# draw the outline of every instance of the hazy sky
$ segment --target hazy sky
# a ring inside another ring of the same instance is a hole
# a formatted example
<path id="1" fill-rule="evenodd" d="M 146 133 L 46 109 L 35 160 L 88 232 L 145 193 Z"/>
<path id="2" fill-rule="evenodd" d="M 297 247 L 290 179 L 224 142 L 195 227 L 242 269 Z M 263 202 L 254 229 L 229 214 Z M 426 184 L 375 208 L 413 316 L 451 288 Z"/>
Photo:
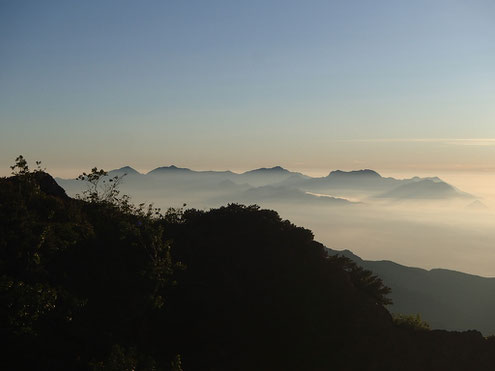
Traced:
<path id="1" fill-rule="evenodd" d="M 243 169 L 277 165 L 316 173 L 334 169 L 370 168 L 391 172 L 408 172 L 474 170 L 495 172 L 495 92 L 495 4 L 494 0 L 338 1 L 257 1 L 184 1 L 48 1 L 0 0 L 0 174 L 6 175 L 16 155 L 23 154 L 30 160 L 42 160 L 52 174 L 68 176 L 95 165 L 109 169 L 128 164 L 142 170 L 172 164 L 199 169 Z"/>

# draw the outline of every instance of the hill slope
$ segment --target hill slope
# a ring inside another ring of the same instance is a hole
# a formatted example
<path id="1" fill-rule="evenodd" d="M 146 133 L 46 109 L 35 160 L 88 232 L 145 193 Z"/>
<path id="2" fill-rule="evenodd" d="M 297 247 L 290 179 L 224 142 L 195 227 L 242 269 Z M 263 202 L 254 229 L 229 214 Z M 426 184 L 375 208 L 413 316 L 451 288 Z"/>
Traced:
<path id="1" fill-rule="evenodd" d="M 495 278 L 487 278 L 444 269 L 433 269 L 429 271 L 424 269 L 407 267 L 390 261 L 371 261 L 363 260 L 348 250 L 340 251 L 329 249 L 332 254 L 338 254 L 348 257 L 364 268 L 371 270 L 383 279 L 384 283 L 392 289 L 391 297 L 394 303 L 389 310 L 399 313 L 419 313 L 434 328 L 456 330 L 463 330 L 476 329 L 487 335 L 495 335 L 495 299 L 492 294 L 495 290 Z"/>

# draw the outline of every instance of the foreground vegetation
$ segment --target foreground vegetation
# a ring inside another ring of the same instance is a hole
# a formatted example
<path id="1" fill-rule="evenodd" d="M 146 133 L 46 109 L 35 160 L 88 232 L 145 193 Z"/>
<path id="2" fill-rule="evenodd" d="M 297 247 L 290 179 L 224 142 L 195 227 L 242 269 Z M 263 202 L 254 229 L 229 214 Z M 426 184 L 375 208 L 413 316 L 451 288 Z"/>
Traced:
<path id="1" fill-rule="evenodd" d="M 190 210 L 170 210 L 163 214 L 152 208 L 134 207 L 111 186 L 99 197 L 98 188 L 93 187 L 80 199 L 69 198 L 50 176 L 42 170 L 31 172 L 17 168 L 14 176 L 0 179 L 0 331 L 4 342 L 2 362 L 5 369 L 54 370 L 434 370 L 489 370 L 495 363 L 495 341 L 485 339 L 476 331 L 457 333 L 430 330 L 419 318 L 392 318 L 386 309 L 388 290 L 379 278 L 343 257 L 329 256 L 323 246 L 314 240 L 311 232 L 281 219 L 276 212 L 252 206 L 232 205 L 208 211 Z"/>

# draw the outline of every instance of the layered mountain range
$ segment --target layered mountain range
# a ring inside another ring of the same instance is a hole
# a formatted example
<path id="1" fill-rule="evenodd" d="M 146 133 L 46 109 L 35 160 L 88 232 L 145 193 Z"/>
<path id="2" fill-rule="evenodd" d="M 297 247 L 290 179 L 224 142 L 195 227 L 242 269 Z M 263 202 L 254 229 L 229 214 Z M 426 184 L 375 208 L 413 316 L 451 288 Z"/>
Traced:
<path id="1" fill-rule="evenodd" d="M 299 202 L 325 205 L 334 204 L 339 205 L 350 204 L 356 201 L 363 202 L 371 202 L 381 200 L 428 200 L 473 199 L 473 196 L 461 191 L 437 177 L 427 178 L 416 177 L 405 179 L 399 179 L 382 176 L 375 171 L 369 169 L 350 171 L 335 170 L 324 177 L 312 177 L 277 166 L 270 168 L 261 168 L 241 173 L 229 171 L 197 171 L 172 165 L 157 168 L 147 173 L 143 174 L 128 166 L 110 171 L 109 176 L 124 176 L 123 189 L 131 194 L 139 194 L 144 191 L 148 192 L 172 194 L 189 203 L 200 200 L 200 206 L 213 206 L 223 202 L 240 202 L 247 203 L 270 202 Z M 81 188 L 80 184 L 73 180 L 57 178 L 57 182 L 71 194 Z"/>

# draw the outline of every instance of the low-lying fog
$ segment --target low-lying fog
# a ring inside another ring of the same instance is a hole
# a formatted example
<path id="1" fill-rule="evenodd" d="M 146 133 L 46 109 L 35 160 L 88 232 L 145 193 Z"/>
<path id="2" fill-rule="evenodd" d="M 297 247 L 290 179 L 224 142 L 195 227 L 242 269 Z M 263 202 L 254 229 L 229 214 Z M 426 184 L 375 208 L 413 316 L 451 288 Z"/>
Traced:
<path id="1" fill-rule="evenodd" d="M 415 207 L 391 208 L 375 206 L 326 209 L 313 207 L 305 210 L 279 205 L 278 209 L 281 215 L 288 218 L 297 224 L 306 226 L 314 232 L 316 239 L 336 250 L 348 249 L 365 260 L 390 260 L 404 265 L 426 268 L 446 268 L 486 276 L 495 276 L 495 216 L 491 213 L 464 210 L 460 208 L 442 208 L 435 211 L 430 210 L 426 211 L 419 206 Z"/>
<path id="2" fill-rule="evenodd" d="M 417 188 L 419 181 L 402 185 L 401 181 L 382 178 L 376 183 L 358 180 L 359 188 L 351 180 L 347 188 L 348 177 L 341 181 L 337 173 L 329 184 L 326 178 L 304 178 L 299 175 L 285 178 L 245 177 L 230 174 L 216 175 L 195 173 L 194 175 L 126 175 L 121 186 L 121 192 L 130 195 L 135 203 L 150 202 L 164 210 L 170 207 L 181 207 L 185 202 L 190 207 L 205 209 L 224 205 L 230 201 L 258 205 L 278 211 L 281 217 L 312 230 L 317 240 L 336 250 L 348 249 L 365 260 L 390 260 L 404 265 L 426 268 L 445 268 L 485 276 L 495 276 L 495 187 L 488 186 L 495 183 L 495 176 L 487 174 L 435 174 L 443 181 L 456 188 L 440 189 L 451 193 L 422 193 L 420 197 L 410 191 L 410 184 Z M 72 195 L 82 190 L 82 184 L 71 181 L 56 179 Z M 441 181 L 435 178 L 429 186 L 438 186 Z"/>

